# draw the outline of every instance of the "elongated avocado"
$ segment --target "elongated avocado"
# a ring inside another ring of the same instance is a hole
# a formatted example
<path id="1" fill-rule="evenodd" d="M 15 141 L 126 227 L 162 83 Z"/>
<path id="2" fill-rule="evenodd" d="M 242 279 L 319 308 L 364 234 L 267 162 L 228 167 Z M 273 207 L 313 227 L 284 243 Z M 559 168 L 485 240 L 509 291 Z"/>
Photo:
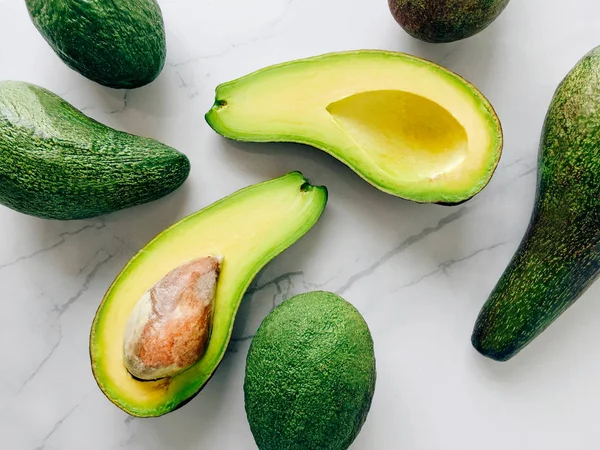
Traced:
<path id="1" fill-rule="evenodd" d="M 313 186 L 297 171 L 281 177 L 245 188 L 185 218 L 160 234 L 134 256 L 117 277 L 106 294 L 95 316 L 90 335 L 90 349 L 92 370 L 99 387 L 113 403 L 131 415 L 143 417 L 159 416 L 170 412 L 186 403 L 200 391 L 213 374 L 223 357 L 230 339 L 235 317 L 243 295 L 253 278 L 264 265 L 306 233 L 318 220 L 327 202 L 326 188 Z M 184 263 L 216 254 L 222 258 L 215 297 L 212 301 L 213 316 L 209 341 L 203 355 L 194 365 L 177 375 L 152 381 L 141 381 L 134 378 L 126 368 L 123 351 L 123 338 L 128 320 L 138 300 L 159 280 Z"/>
<path id="2" fill-rule="evenodd" d="M 248 353 L 244 386 L 246 414 L 259 450 L 346 450 L 358 435 L 369 411 L 376 384 L 376 368 L 373 341 L 365 320 L 352 305 L 333 293 L 319 291 L 301 294 L 283 302 L 267 316 L 254 337 Z"/>
<path id="3" fill-rule="evenodd" d="M 42 218 L 67 220 L 90 218 L 158 199 L 177 189 L 187 179 L 191 164 L 185 155 L 155 140 L 129 134 L 112 129 L 86 116 L 61 98 L 49 91 L 38 86 L 18 81 L 2 81 L 0 85 L 0 203 L 17 211 Z"/>
<path id="4" fill-rule="evenodd" d="M 303 143 L 321 149 L 341 161 L 372 185 L 385 192 L 416 202 L 452 204 L 462 203 L 480 192 L 490 180 L 500 159 L 502 147 L 502 132 L 500 123 L 490 104 L 478 90 L 459 76 L 435 64 L 406 54 L 372 50 L 328 54 L 269 67 L 217 87 L 215 103 L 206 116 L 207 123 L 219 134 L 234 140 L 259 142 L 280 141 Z"/>
<path id="5" fill-rule="evenodd" d="M 125 1 L 103 0 L 26 0 L 28 10 L 34 25 L 59 57 L 71 68 L 93 81 L 112 88 L 136 88 L 148 84 L 158 76 L 164 67 L 166 55 L 166 40 L 162 13 L 156 0 L 129 0 Z"/>
<path id="6" fill-rule="evenodd" d="M 584 293 L 600 273 L 600 46 L 584 56 L 560 84 L 551 102 L 543 128 L 539 156 L 538 183 L 535 204 L 528 229 L 517 251 L 479 314 L 472 337 L 473 346 L 485 356 L 501 361 L 509 360 L 542 332 Z"/>
<path id="7" fill-rule="evenodd" d="M 480 32 L 489 26 L 502 12 L 508 4 L 510 0 L 388 0 L 389 7 L 396 21 L 412 36 L 426 42 L 439 43 L 452 42 L 470 37 Z"/>

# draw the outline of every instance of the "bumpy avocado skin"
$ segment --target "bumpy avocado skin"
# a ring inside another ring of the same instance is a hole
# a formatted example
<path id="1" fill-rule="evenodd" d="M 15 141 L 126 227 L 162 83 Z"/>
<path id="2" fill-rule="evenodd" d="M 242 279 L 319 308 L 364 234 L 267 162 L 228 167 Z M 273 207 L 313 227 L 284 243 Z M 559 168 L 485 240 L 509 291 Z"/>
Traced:
<path id="1" fill-rule="evenodd" d="M 28 83 L 16 81 L 2 81 L 0 85 L 0 203 L 17 211 L 42 218 L 68 220 L 94 217 L 155 200 L 177 189 L 190 174 L 190 162 L 185 155 L 153 139 L 136 136 L 112 129 L 86 116 L 61 98 L 45 89 Z"/>
<path id="2" fill-rule="evenodd" d="M 25 0 L 30 16 L 35 26 L 60 58 L 70 67 L 89 79 L 106 86 L 114 88 L 138 88 L 151 82 L 161 73 L 166 57 L 166 40 L 162 13 L 156 0 L 132 0 L 116 2 L 112 0 Z"/>
<path id="3" fill-rule="evenodd" d="M 510 0 L 388 0 L 389 7 L 396 21 L 412 36 L 425 42 L 438 43 L 452 42 L 470 37 L 480 32 L 492 23 L 506 7 Z"/>
<path id="4" fill-rule="evenodd" d="M 543 128 L 539 158 L 538 185 L 534 209 L 528 229 L 516 253 L 479 314 L 472 337 L 473 346 L 486 357 L 501 361 L 508 360 L 525 347 L 578 299 L 600 274 L 600 46 L 584 56 L 560 84 L 552 100 Z"/>
<path id="5" fill-rule="evenodd" d="M 309 292 L 289 299 L 272 311 L 262 323 L 253 340 L 248 354 L 244 387 L 246 412 L 253 435 L 260 450 L 345 450 L 354 441 L 366 419 L 374 392 L 376 379 L 376 368 L 373 343 L 368 327 L 361 315 L 351 304 L 334 294 L 326 292 Z"/>

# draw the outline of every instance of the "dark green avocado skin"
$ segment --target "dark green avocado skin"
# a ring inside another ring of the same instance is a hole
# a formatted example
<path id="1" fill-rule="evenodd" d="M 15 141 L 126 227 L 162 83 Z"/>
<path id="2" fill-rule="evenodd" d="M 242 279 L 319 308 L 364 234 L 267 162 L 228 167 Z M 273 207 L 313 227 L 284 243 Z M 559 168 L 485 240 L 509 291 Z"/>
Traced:
<path id="1" fill-rule="evenodd" d="M 191 164 L 185 155 L 153 139 L 136 136 L 112 129 L 86 116 L 56 95 L 38 86 L 18 81 L 2 81 L 0 85 L 0 203 L 22 213 L 43 218 L 65 220 L 90 218 L 155 200 L 177 189 L 187 179 Z"/>
<path id="2" fill-rule="evenodd" d="M 425 42 L 438 43 L 452 42 L 470 37 L 480 32 L 492 23 L 508 5 L 509 0 L 388 0 L 388 5 L 396 21 L 412 36 Z"/>
<path id="3" fill-rule="evenodd" d="M 103 0 L 25 0 L 28 10 L 34 25 L 57 54 L 68 66 L 87 78 L 105 86 L 116 88 L 138 88 L 151 82 L 161 73 L 166 57 L 166 40 L 162 14 L 159 6 L 155 0 L 129 0 L 125 1 Z"/>
<path id="4" fill-rule="evenodd" d="M 248 422 L 259 450 L 346 450 L 356 438 L 366 420 L 374 393 L 376 381 L 376 364 L 372 337 L 364 319 L 352 305 L 333 293 L 317 291 L 297 295 L 279 305 L 265 318 L 252 341 L 247 358 L 244 392 L 245 406 Z"/>
<path id="5" fill-rule="evenodd" d="M 560 84 L 552 100 L 543 128 L 539 157 L 538 184 L 535 205 L 528 229 L 516 253 L 479 314 L 472 337 L 473 346 L 486 357 L 501 361 L 508 360 L 525 347 L 577 300 L 596 279 L 600 272 L 600 46 L 584 57 Z"/>

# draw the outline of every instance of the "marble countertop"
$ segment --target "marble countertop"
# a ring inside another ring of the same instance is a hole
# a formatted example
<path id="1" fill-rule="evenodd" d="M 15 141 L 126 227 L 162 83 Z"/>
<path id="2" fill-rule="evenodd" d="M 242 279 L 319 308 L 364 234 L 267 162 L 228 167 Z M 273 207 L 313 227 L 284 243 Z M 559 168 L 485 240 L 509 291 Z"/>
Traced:
<path id="1" fill-rule="evenodd" d="M 600 363 L 595 346 L 600 340 L 600 284 L 595 285 L 562 317 L 514 360 L 500 364 L 482 358 L 470 345 L 470 333 L 479 310 L 515 250 L 526 227 L 534 199 L 537 147 L 544 116 L 555 87 L 580 57 L 600 42 L 600 4 L 595 0 L 560 1 L 556 0 L 514 0 L 493 25 L 472 39 L 445 45 L 423 44 L 407 36 L 392 19 L 385 0 L 262 0 L 258 3 L 239 0 L 160 0 L 167 28 L 168 60 L 162 75 L 150 86 L 130 91 L 114 91 L 92 83 L 71 70 L 60 61 L 30 23 L 24 1 L 0 0 L 0 78 L 30 81 L 49 88 L 91 116 L 118 129 L 157 138 L 187 154 L 192 161 L 192 176 L 179 191 L 159 201 L 92 220 L 69 222 L 39 220 L 0 207 L 0 284 L 3 288 L 0 321 L 0 448 L 15 450 L 63 450 L 256 449 L 244 415 L 242 384 L 249 339 L 272 306 L 294 294 L 317 288 L 339 292 L 362 312 L 374 335 L 378 373 L 377 388 L 368 420 L 352 449 L 485 450 L 583 450 L 597 448 Z M 216 85 L 267 65 L 326 52 L 359 48 L 377 48 L 406 51 L 441 63 L 475 83 L 493 103 L 503 123 L 505 138 L 504 156 L 490 185 L 470 202 L 453 208 L 410 203 L 381 193 L 324 153 L 304 146 L 235 144 L 218 137 L 204 122 Z M 133 419 L 112 405 L 96 386 L 89 365 L 88 338 L 91 322 L 103 293 L 128 259 L 159 231 L 188 214 L 248 184 L 278 176 L 298 169 L 314 182 L 329 187 L 330 200 L 322 220 L 304 239 L 270 263 L 256 278 L 254 293 L 245 299 L 237 319 L 233 341 L 220 368 L 202 393 L 184 408 L 158 419 Z"/>

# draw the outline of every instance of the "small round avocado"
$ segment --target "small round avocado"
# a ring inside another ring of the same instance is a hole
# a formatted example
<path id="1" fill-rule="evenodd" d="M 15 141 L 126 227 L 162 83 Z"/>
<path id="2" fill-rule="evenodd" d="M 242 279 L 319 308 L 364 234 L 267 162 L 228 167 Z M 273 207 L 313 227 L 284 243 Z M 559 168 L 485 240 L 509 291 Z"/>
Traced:
<path id="1" fill-rule="evenodd" d="M 352 305 L 333 293 L 319 291 L 298 295 L 286 301 L 273 310 L 262 323 L 253 340 L 248 354 L 244 387 L 246 413 L 255 440 L 260 450 L 346 450 L 355 439 L 368 415 L 375 387 L 376 367 L 372 337 L 364 319 Z"/>
<path id="2" fill-rule="evenodd" d="M 506 7 L 510 0 L 388 0 L 389 7 L 396 21 L 412 36 L 425 42 L 440 43 L 452 42 L 470 37 L 480 32 L 492 23 Z"/>

